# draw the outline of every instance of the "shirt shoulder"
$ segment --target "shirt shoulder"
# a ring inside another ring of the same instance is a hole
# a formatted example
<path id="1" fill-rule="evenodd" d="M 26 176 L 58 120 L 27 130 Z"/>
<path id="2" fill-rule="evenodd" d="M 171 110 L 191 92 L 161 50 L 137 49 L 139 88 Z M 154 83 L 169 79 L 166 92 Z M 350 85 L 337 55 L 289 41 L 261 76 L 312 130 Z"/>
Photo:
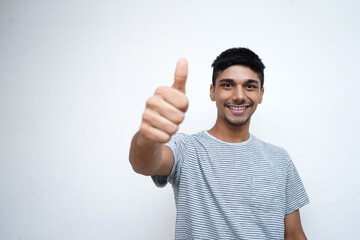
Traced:
<path id="1" fill-rule="evenodd" d="M 270 154 L 281 155 L 287 158 L 289 154 L 288 153 L 284 148 L 267 142 L 261 140 L 253 136 L 253 142 L 254 146 L 265 152 Z"/>

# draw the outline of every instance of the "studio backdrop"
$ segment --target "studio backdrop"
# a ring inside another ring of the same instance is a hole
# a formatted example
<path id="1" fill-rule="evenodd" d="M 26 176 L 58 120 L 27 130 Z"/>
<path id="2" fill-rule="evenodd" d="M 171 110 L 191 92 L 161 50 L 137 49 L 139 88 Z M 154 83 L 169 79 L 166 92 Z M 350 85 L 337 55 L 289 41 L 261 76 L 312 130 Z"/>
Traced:
<path id="1" fill-rule="evenodd" d="M 158 86 L 171 86 L 178 57 L 186 57 L 189 62 L 189 77 L 186 85 L 189 108 L 179 131 L 191 134 L 212 128 L 216 118 L 216 108 L 209 96 L 212 70 L 211 63 L 220 52 L 231 47 L 248 47 L 257 53 L 266 65 L 264 100 L 253 117 L 250 130 L 257 138 L 284 147 L 290 154 L 300 174 L 310 199 L 310 204 L 301 209 L 302 224 L 308 238 L 317 240 L 360 239 L 359 225 L 360 177 L 359 129 L 360 113 L 358 94 L 360 83 L 358 71 L 360 67 L 360 2 L 350 0 L 336 1 L 284 0 L 168 1 L 164 0 L 148 1 L 83 1 L 1 0 L 0 5 L 0 240 L 42 240 L 85 239 L 89 240 L 148 239 L 173 239 L 176 209 L 171 185 L 159 189 L 152 183 L 151 178 L 134 173 L 128 160 L 130 141 L 139 127 L 146 100 L 152 95 Z"/>

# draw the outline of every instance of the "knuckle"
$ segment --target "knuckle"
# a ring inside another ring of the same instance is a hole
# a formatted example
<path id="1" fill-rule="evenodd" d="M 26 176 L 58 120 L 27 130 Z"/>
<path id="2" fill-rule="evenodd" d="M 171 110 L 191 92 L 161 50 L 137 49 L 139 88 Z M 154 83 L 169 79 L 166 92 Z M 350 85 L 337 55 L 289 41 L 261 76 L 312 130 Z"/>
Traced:
<path id="1" fill-rule="evenodd" d="M 147 122 L 151 124 L 154 120 L 155 122 L 155 117 L 153 112 L 148 110 L 145 110 L 143 114 L 142 120 L 144 121 L 142 122 Z"/>
<path id="2" fill-rule="evenodd" d="M 185 95 L 184 97 L 180 103 L 179 104 L 180 109 L 184 110 L 185 111 L 187 110 L 189 103 L 189 101 L 187 97 Z"/>
<path id="3" fill-rule="evenodd" d="M 164 93 L 165 92 L 166 92 L 167 87 L 163 86 L 159 87 L 155 90 L 155 95 L 163 95 Z"/>
<path id="4" fill-rule="evenodd" d="M 148 134 L 148 128 L 147 124 L 142 123 L 140 126 L 139 131 L 140 132 L 144 135 L 147 136 Z"/>
<path id="5" fill-rule="evenodd" d="M 179 116 L 179 123 L 183 122 L 185 117 L 185 113 L 180 113 Z"/>
<path id="6" fill-rule="evenodd" d="M 179 127 L 178 125 L 174 124 L 170 127 L 169 131 L 170 129 L 170 134 L 172 135 L 176 133 L 178 131 Z"/>
<path id="7" fill-rule="evenodd" d="M 171 137 L 171 135 L 167 134 L 163 136 L 160 141 L 161 143 L 165 143 L 169 141 L 170 141 Z"/>
<path id="8" fill-rule="evenodd" d="M 154 96 L 150 98 L 146 101 L 146 107 L 148 108 L 152 108 L 156 106 L 157 102 L 155 97 Z"/>
<path id="9" fill-rule="evenodd" d="M 178 124 L 182 123 L 185 117 L 185 113 L 183 112 L 179 112 L 181 113 L 178 113 L 174 119 L 174 121 L 177 125 Z"/>
<path id="10" fill-rule="evenodd" d="M 142 116 L 142 120 L 144 121 L 147 121 L 149 117 L 149 112 L 146 108 Z"/>

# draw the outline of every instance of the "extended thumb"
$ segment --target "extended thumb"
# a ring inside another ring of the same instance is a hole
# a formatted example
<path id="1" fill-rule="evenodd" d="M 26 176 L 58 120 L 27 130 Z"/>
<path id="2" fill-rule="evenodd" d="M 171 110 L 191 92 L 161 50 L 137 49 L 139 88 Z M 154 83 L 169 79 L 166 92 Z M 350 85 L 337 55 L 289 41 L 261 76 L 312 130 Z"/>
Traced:
<path id="1" fill-rule="evenodd" d="M 174 83 L 172 87 L 184 93 L 185 93 L 185 87 L 188 71 L 188 63 L 186 59 L 184 58 L 180 58 L 177 63 L 176 70 L 175 69 Z"/>

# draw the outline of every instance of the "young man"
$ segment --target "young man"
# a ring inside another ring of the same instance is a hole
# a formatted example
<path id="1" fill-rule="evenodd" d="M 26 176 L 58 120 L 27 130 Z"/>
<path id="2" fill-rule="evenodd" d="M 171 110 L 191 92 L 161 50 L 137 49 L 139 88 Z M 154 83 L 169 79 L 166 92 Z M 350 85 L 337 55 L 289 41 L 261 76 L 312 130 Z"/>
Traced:
<path id="1" fill-rule="evenodd" d="M 306 239 L 300 220 L 299 209 L 309 202 L 301 180 L 287 152 L 283 149 L 259 140 L 249 133 L 250 120 L 257 107 L 263 101 L 264 87 L 264 66 L 260 58 L 248 48 L 233 48 L 225 51 L 216 58 L 213 64 L 213 81 L 210 87 L 210 99 L 215 102 L 218 110 L 216 123 L 210 130 L 191 135 L 176 133 L 188 107 L 188 100 L 185 95 L 185 84 L 187 76 L 187 60 L 179 59 L 175 72 L 173 87 L 159 87 L 151 98 L 147 101 L 140 128 L 133 138 L 130 150 L 130 161 L 135 171 L 142 174 L 151 176 L 157 186 L 164 186 L 169 182 L 173 185 L 177 209 L 175 239 Z"/>

